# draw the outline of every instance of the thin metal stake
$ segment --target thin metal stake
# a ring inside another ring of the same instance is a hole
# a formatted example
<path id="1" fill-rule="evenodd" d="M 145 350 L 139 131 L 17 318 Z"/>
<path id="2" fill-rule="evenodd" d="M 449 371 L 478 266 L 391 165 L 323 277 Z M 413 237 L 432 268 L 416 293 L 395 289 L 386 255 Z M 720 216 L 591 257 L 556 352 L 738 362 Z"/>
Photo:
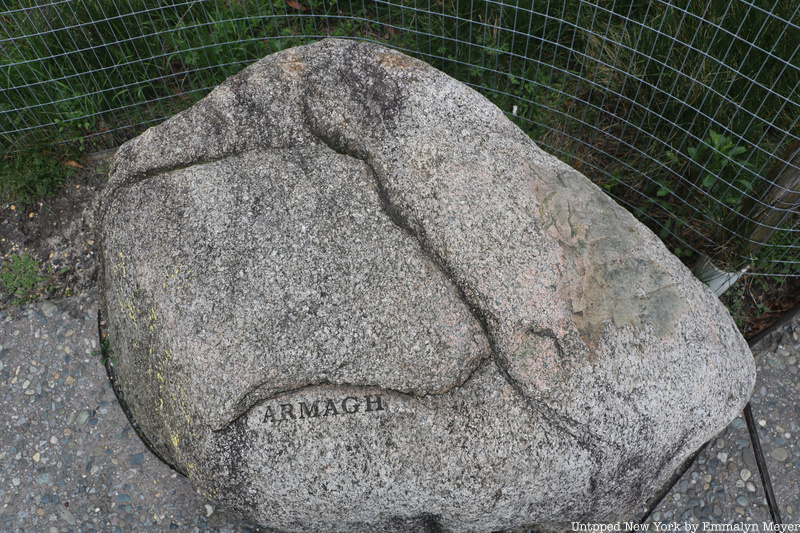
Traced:
<path id="1" fill-rule="evenodd" d="M 764 489 L 771 516 L 774 524 L 778 525 L 782 525 L 782 520 L 778 506 L 773 491 L 760 443 L 755 422 L 752 415 L 750 402 L 748 402 L 744 409 L 745 419 L 753 447 L 755 457 Z"/>

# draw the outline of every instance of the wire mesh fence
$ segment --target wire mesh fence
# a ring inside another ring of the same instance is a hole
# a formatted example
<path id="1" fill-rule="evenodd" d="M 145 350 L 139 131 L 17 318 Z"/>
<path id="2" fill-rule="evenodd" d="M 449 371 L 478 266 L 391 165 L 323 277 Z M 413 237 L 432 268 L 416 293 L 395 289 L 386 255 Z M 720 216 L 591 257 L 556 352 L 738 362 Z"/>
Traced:
<path id="1" fill-rule="evenodd" d="M 204 0 L 179 2 L 168 0 L 0 0 L 0 140 L 6 153 L 54 143 L 91 152 L 114 147 L 195 102 L 225 78 L 267 54 L 330 36 L 376 41 L 418 57 L 483 93 L 543 147 L 583 172 L 658 233 L 675 253 L 691 264 L 706 257 L 722 270 L 800 277 L 800 4 L 800 0 L 515 0 L 509 4 L 501 0 Z"/>

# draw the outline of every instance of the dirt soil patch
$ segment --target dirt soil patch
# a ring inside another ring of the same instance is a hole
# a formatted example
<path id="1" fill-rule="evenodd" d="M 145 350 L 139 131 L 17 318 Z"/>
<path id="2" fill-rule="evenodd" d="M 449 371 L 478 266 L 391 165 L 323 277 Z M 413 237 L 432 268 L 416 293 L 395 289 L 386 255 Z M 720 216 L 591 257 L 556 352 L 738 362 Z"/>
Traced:
<path id="1" fill-rule="evenodd" d="M 768 276 L 760 276 L 746 275 L 720 299 L 725 304 L 743 335 L 748 340 L 763 332 L 776 322 L 786 313 L 800 304 L 800 278 L 775 278 Z"/>
<path id="2" fill-rule="evenodd" d="M 114 152 L 106 152 L 80 160 L 83 167 L 64 183 L 58 194 L 52 198 L 46 198 L 24 208 L 14 202 L 0 203 L 0 273 L 7 272 L 15 256 L 29 256 L 36 264 L 37 273 L 32 287 L 13 294 L 9 293 L 7 286 L 0 280 L 0 309 L 36 300 L 58 299 L 63 297 L 83 295 L 97 285 L 99 259 L 94 231 L 94 212 L 102 189 L 107 181 L 109 167 Z"/>
<path id="3" fill-rule="evenodd" d="M 82 168 L 66 181 L 59 194 L 23 209 L 13 203 L 0 204 L 0 273 L 7 269 L 13 256 L 28 254 L 37 264 L 36 284 L 22 294 L 10 294 L 5 285 L 0 281 L 0 309 L 27 302 L 83 295 L 96 287 L 99 267 L 99 257 L 94 230 L 94 213 L 107 178 L 114 151 L 88 157 L 81 160 Z M 785 313 L 800 303 L 800 280 L 793 278 L 778 279 L 766 276 L 745 276 L 721 298 L 731 313 L 745 338 L 752 338 L 774 323 Z"/>

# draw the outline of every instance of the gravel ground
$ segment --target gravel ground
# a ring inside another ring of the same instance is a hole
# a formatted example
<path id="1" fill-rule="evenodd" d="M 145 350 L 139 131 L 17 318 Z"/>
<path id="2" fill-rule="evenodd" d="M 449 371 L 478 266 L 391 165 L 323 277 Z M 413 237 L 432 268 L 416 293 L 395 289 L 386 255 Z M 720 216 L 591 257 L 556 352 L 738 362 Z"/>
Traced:
<path id="1" fill-rule="evenodd" d="M 91 295 L 0 311 L 0 462 L 0 533 L 43 532 L 47 533 L 200 531 L 243 532 L 265 531 L 237 519 L 194 492 L 187 479 L 166 466 L 145 448 L 120 408 L 99 357 L 91 354 L 99 349 L 96 298 Z"/>
<path id="2" fill-rule="evenodd" d="M 757 383 L 755 395 L 752 399 L 754 417 L 759 429 L 759 436 L 775 494 L 784 523 L 800 523 L 800 374 L 800 321 L 767 341 L 756 357 L 760 378 Z"/>
<path id="3" fill-rule="evenodd" d="M 0 428 L 0 533 L 37 532 L 55 533 L 106 532 L 162 532 L 175 531 L 258 532 L 271 531 L 243 522 L 194 492 L 187 479 L 167 467 L 143 446 L 118 404 L 98 355 L 93 355 L 99 349 L 96 294 L 91 292 L 84 296 L 32 304 L 0 312 Z M 688 524 L 758 524 L 760 532 L 771 518 L 744 417 L 739 417 L 700 452 L 694 462 L 645 521 L 654 530 L 677 524 L 672 530 L 685 531 Z M 785 524 L 800 523 L 800 380 L 800 320 L 796 317 L 760 341 L 754 348 L 759 374 L 752 406 L 776 498 Z"/>

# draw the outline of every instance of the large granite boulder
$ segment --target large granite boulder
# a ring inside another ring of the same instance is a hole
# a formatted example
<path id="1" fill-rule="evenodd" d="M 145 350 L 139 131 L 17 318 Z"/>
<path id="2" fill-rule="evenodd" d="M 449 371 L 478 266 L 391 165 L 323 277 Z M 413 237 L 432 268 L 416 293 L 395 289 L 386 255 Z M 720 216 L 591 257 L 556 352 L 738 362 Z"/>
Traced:
<path id="1" fill-rule="evenodd" d="M 545 153 L 481 95 L 421 62 L 374 44 L 328 40 L 269 56 L 226 81 L 197 105 L 124 145 L 118 153 L 100 211 L 105 315 L 115 356 L 117 381 L 132 415 L 156 451 L 210 497 L 258 523 L 289 531 L 389 532 L 424 531 L 483 532 L 531 523 L 556 529 L 573 521 L 611 521 L 627 514 L 655 491 L 685 458 L 729 423 L 744 406 L 754 384 L 754 359 L 722 304 L 644 227 L 577 172 Z"/>

